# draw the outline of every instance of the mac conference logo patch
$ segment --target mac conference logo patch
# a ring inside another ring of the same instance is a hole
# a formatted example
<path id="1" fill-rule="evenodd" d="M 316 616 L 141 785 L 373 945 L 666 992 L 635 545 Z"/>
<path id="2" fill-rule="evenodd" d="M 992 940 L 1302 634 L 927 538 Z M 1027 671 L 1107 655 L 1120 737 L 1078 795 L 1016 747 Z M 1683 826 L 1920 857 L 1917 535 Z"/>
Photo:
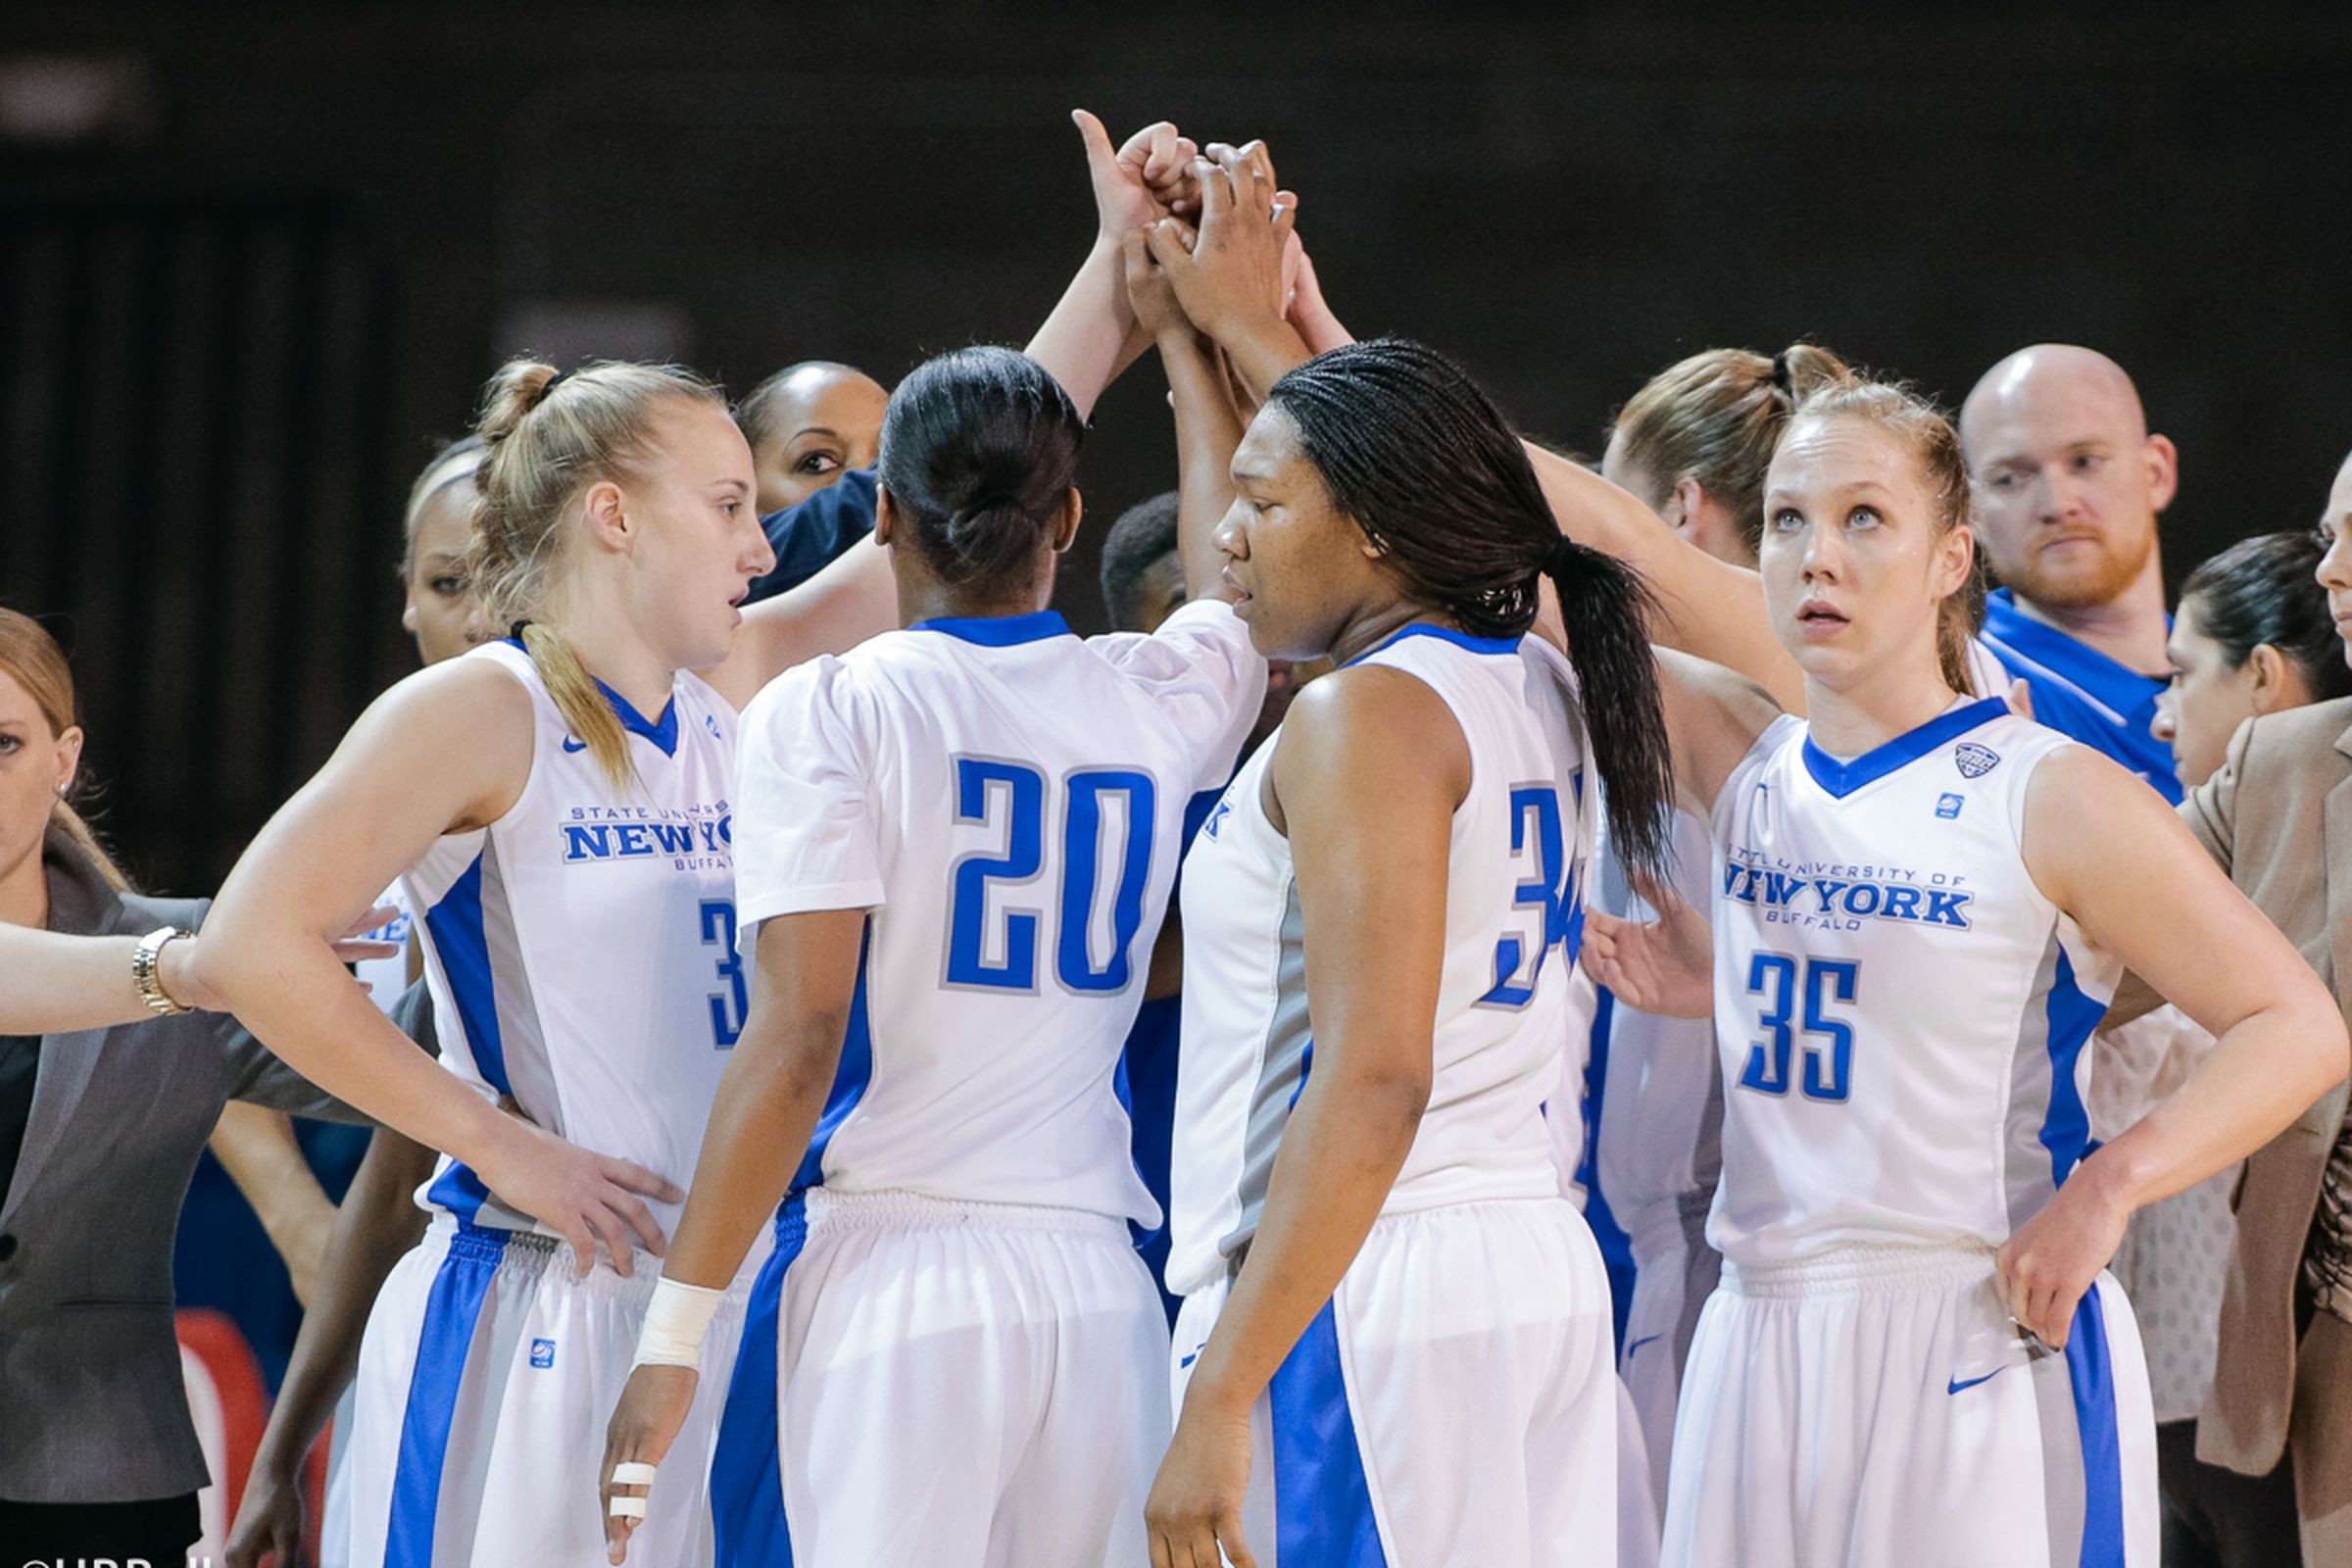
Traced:
<path id="1" fill-rule="evenodd" d="M 1998 754 L 1978 743 L 1962 743 L 1955 750 L 1954 758 L 1958 769 L 1963 776 L 1972 779 L 1981 777 L 1989 772 L 2000 760 Z"/>

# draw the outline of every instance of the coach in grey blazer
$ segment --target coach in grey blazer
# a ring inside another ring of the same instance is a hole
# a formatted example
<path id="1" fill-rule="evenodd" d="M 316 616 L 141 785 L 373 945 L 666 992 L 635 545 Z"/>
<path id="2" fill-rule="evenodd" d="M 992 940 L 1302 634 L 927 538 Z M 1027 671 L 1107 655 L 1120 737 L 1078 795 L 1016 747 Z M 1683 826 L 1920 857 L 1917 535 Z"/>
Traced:
<path id="1" fill-rule="evenodd" d="M 2352 1300 L 2340 1289 L 2315 1290 L 2316 1275 L 2343 1272 L 2352 1205 L 2322 1201 L 2331 1171 L 2352 1170 L 2352 1129 L 2347 1128 L 2347 1085 L 2338 1085 L 2249 1159 L 2235 1200 L 2237 1231 L 2222 1314 L 2217 1371 L 2198 1428 L 2198 1457 L 2258 1477 L 2290 1456 L 2306 1563 L 2352 1562 Z M 2352 697 L 2252 718 L 2235 734 L 2224 768 L 2181 803 L 2181 817 L 2236 884 L 2330 984 L 2352 1026 Z"/>
<path id="2" fill-rule="evenodd" d="M 191 1495 L 209 1480 L 186 1398 L 173 1326 L 172 1248 L 179 1211 L 197 1161 L 228 1099 L 243 1100 L 301 1115 L 355 1122 L 366 1119 L 305 1081 L 224 1014 L 189 1013 L 125 1026 L 44 1037 L 22 1151 L 0 1206 L 0 1499 L 17 1503 L 112 1503 Z M 209 903 L 119 895 L 68 836 L 53 829 L 44 844 L 51 931 L 134 936 L 169 924 L 194 928 Z"/>

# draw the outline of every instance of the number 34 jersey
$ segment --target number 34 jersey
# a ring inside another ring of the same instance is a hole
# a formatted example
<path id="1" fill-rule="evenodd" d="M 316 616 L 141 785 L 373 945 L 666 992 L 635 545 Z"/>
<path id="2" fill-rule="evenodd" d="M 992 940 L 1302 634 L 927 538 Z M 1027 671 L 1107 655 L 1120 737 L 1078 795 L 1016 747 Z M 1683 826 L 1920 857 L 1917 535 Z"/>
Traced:
<path id="1" fill-rule="evenodd" d="M 2088 1149 L 2089 1040 L 2118 979 L 2118 968 L 2033 882 L 2021 848 L 2029 782 L 2041 760 L 2072 742 L 1988 701 L 1971 701 L 1861 757 L 1842 762 L 1816 748 L 1800 718 L 1776 719 L 1734 771 L 1715 804 L 1715 1018 L 1725 1085 L 1724 1168 L 1708 1239 L 1736 1264 L 1782 1264 L 1848 1245 L 1996 1246 L 2039 1209 Z"/>
<path id="2" fill-rule="evenodd" d="M 514 807 L 486 828 L 444 836 L 401 880 L 410 908 L 418 909 L 443 1065 L 487 1097 L 511 1097 L 529 1120 L 586 1150 L 635 1161 L 683 1188 L 691 1178 L 720 1076 L 743 1020 L 746 997 L 734 948 L 729 804 L 737 716 L 724 699 L 693 674 L 680 672 L 661 715 L 649 720 L 608 688 L 604 695 L 622 724 L 637 783 L 618 790 L 559 711 L 526 652 L 506 639 L 464 656 L 500 664 L 527 690 L 535 718 L 531 771 Z M 482 1225 L 545 1232 L 527 1217 L 501 1206 L 469 1168 L 445 1156 L 423 1200 Z M 679 1206 L 646 1200 L 665 1235 L 673 1232 Z"/>
<path id="3" fill-rule="evenodd" d="M 1200 601 L 1177 610 L 1155 634 L 1076 639 L 1057 613 L 925 621 L 788 671 L 746 708 L 737 787 L 736 875 L 747 966 L 762 920 L 806 911 L 870 909 L 855 1005 L 834 1089 L 795 1183 L 860 1192 L 899 1188 L 950 1200 L 1068 1207 L 1156 1224 L 1157 1206 L 1136 1173 L 1117 1076 L 1121 1048 L 1136 1016 L 1177 868 L 1187 801 L 1223 783 L 1264 697 L 1266 667 L 1229 605 Z"/>
<path id="4" fill-rule="evenodd" d="M 1354 662 L 1402 669 L 1432 688 L 1458 721 L 1471 758 L 1472 781 L 1450 823 L 1444 952 L 1431 1042 L 1433 1086 L 1410 1150 L 1382 1206 L 1386 1214 L 1487 1200 L 1560 1198 L 1565 1182 L 1545 1121 L 1545 1099 L 1565 1078 L 1563 1055 L 1586 1050 L 1591 1017 L 1574 1018 L 1571 982 L 1593 822 L 1584 797 L 1585 735 L 1570 707 L 1575 677 L 1564 657 L 1540 638 L 1485 638 L 1415 623 Z M 1207 818 L 1186 863 L 1183 1034 L 1172 1164 L 1169 1288 L 1189 1297 L 1217 1281 L 1257 1232 L 1282 1136 L 1316 1062 L 1305 969 L 1305 932 L 1290 841 L 1271 824 L 1262 794 L 1279 733 L 1241 771 Z M 1576 1118 L 1573 1104 L 1550 1112 Z"/>

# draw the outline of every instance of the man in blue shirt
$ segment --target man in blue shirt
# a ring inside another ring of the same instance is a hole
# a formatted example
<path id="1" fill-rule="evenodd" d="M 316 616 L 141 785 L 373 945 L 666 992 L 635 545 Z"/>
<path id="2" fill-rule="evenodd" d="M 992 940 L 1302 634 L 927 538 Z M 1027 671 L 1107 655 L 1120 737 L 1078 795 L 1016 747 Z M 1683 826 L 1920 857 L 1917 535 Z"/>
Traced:
<path id="1" fill-rule="evenodd" d="M 2177 805 L 2180 794 L 2169 748 L 2150 731 L 2158 696 L 2169 681 L 2169 636 L 2156 519 L 2177 492 L 2178 455 L 2169 438 L 2149 432 L 2136 388 L 2118 365 L 2092 350 L 2066 345 L 2039 345 L 2019 351 L 1987 370 L 1964 403 L 1959 429 L 1979 497 L 1979 536 L 1988 566 L 2004 586 L 1990 597 L 1982 642 L 2013 677 L 2029 684 L 2035 719 L 2108 754 Z"/>

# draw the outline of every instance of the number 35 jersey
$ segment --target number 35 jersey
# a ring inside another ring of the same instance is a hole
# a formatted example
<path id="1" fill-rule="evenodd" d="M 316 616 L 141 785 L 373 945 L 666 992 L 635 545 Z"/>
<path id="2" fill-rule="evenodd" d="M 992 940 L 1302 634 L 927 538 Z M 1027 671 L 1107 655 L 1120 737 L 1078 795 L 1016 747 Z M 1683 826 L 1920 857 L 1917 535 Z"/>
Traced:
<path id="1" fill-rule="evenodd" d="M 729 801 L 737 715 L 723 698 L 690 672 L 676 675 L 669 704 L 650 721 L 608 688 L 604 695 L 622 724 L 637 785 L 618 790 L 558 710 L 527 653 L 509 639 L 465 655 L 501 665 L 528 692 L 535 721 L 530 774 L 513 808 L 484 829 L 444 836 L 401 880 L 410 906 L 418 911 L 444 1066 L 487 1097 L 511 1097 L 531 1121 L 581 1148 L 640 1163 L 683 1189 L 691 1178 L 720 1076 L 742 1022 L 746 998 L 734 951 Z M 445 1157 L 423 1199 L 480 1225 L 541 1231 L 528 1217 L 502 1207 L 468 1167 Z M 646 1200 L 664 1235 L 673 1233 L 680 1206 Z"/>
<path id="2" fill-rule="evenodd" d="M 738 778 L 736 874 L 747 967 L 762 921 L 806 911 L 869 909 L 854 1009 L 834 1088 L 794 1184 L 853 1191 L 907 1190 L 942 1199 L 1068 1207 L 1156 1224 L 1159 1210 L 1136 1172 L 1117 1073 L 1176 874 L 1187 800 L 1223 783 L 1264 697 L 1266 667 L 1229 605 L 1202 601 L 1180 608 L 1154 634 L 1076 639 L 1057 613 L 925 621 L 786 672 L 746 708 Z"/>
<path id="3" fill-rule="evenodd" d="M 1415 623 L 1353 662 L 1400 668 L 1436 691 L 1459 723 L 1471 757 L 1472 784 L 1450 820 L 1444 953 L 1431 1042 L 1432 1093 L 1404 1162 L 1382 1206 L 1387 1214 L 1486 1200 L 1562 1197 L 1565 1186 L 1544 1103 L 1565 1078 L 1563 1054 L 1585 1051 L 1591 1018 L 1572 1019 L 1571 972 L 1593 832 L 1582 786 L 1585 737 L 1569 707 L 1574 677 L 1564 657 L 1539 637 L 1488 639 Z M 1283 1132 L 1316 1064 L 1305 971 L 1305 933 L 1290 841 L 1268 819 L 1262 789 L 1280 735 L 1259 748 L 1209 814 L 1188 859 L 1183 896 L 1186 976 L 1171 1184 L 1169 1288 L 1187 1296 L 1210 1286 L 1256 1234 Z M 1576 1105 L 1551 1110 L 1575 1119 Z"/>
<path id="4" fill-rule="evenodd" d="M 2072 742 L 1988 701 L 1970 701 L 1861 757 L 1841 762 L 1815 747 L 1802 720 L 1785 715 L 1763 732 L 1719 795 L 1712 817 L 1719 857 L 1713 901 L 1716 1031 L 1724 1077 L 1724 1165 L 1708 1238 L 1729 1260 L 1753 1266 L 1797 1260 L 1848 1245 L 1996 1246 L 2042 1206 L 2088 1149 L 2089 1040 L 2118 980 L 2118 968 L 2032 881 L 2021 847 L 2029 781 L 2043 759 Z"/>

